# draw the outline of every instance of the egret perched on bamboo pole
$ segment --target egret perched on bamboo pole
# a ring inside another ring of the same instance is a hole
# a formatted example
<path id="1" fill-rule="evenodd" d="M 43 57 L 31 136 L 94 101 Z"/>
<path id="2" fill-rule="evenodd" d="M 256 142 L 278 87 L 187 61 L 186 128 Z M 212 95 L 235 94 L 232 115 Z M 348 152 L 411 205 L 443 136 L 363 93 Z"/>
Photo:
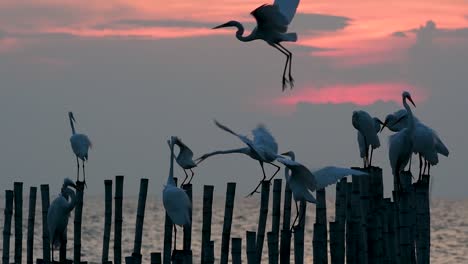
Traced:
<path id="1" fill-rule="evenodd" d="M 236 21 L 231 21 L 213 28 L 216 29 L 227 27 L 237 27 L 236 38 L 243 42 L 249 42 L 257 39 L 261 39 L 268 43 L 271 46 L 278 50 L 286 56 L 286 61 L 283 72 L 282 81 L 282 90 L 285 91 L 288 82 L 292 90 L 294 84 L 294 80 L 291 73 L 292 55 L 290 51 L 280 44 L 282 42 L 297 42 L 297 33 L 287 33 L 288 27 L 295 15 L 300 0 L 275 0 L 273 5 L 265 4 L 257 8 L 250 13 L 256 19 L 257 25 L 248 36 L 243 36 L 244 28 L 240 22 Z M 289 79 L 286 79 L 286 72 L 289 65 Z"/>
<path id="2" fill-rule="evenodd" d="M 380 142 L 378 136 L 381 126 L 383 123 L 380 119 L 371 117 L 371 115 L 364 111 L 360 110 L 361 111 L 354 111 L 352 117 L 352 123 L 355 129 L 358 130 L 357 135 L 358 142 L 360 153 L 360 157 L 363 158 L 364 164 L 364 168 L 372 166 L 372 158 L 373 150 L 380 147 Z M 370 158 L 369 155 L 369 148 L 370 150 Z"/>
<path id="3" fill-rule="evenodd" d="M 88 136 L 84 134 L 76 133 L 74 124 L 76 121 L 72 112 L 69 112 L 68 114 L 71 127 L 72 131 L 72 136 L 70 137 L 70 141 L 72 149 L 76 157 L 77 167 L 77 181 L 79 181 L 79 173 L 80 169 L 79 164 L 79 160 L 83 161 L 82 162 L 83 177 L 83 181 L 86 185 L 85 172 L 85 163 L 88 159 L 88 150 L 93 146 Z"/>
<path id="4" fill-rule="evenodd" d="M 190 180 L 189 178 L 188 184 L 190 184 L 194 175 L 193 168 L 197 166 L 197 165 L 193 160 L 193 156 L 194 156 L 193 152 L 186 144 L 181 141 L 179 137 L 174 137 L 174 144 L 178 146 L 179 148 L 179 152 L 176 158 L 176 161 L 179 166 L 183 169 L 186 177 L 182 183 L 181 182 L 181 187 L 185 182 L 188 178 L 190 176 L 186 173 L 188 169 L 191 173 Z"/>

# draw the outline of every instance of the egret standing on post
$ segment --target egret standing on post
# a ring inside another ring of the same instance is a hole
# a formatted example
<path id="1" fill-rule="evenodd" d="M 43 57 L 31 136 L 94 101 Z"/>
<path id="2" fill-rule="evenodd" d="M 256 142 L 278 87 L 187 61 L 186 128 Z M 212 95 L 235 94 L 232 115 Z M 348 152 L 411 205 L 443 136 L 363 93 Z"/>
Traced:
<path id="1" fill-rule="evenodd" d="M 353 111 L 352 120 L 353 127 L 358 130 L 358 141 L 360 152 L 360 156 L 364 161 L 364 168 L 371 166 L 372 162 L 372 158 L 373 150 L 380 147 L 380 142 L 378 137 L 378 133 L 380 130 L 380 125 L 383 124 L 381 120 L 377 118 L 372 118 L 367 112 L 360 110 L 362 111 Z M 369 148 L 371 153 L 369 158 Z"/>
<path id="2" fill-rule="evenodd" d="M 70 138 L 71 146 L 74 153 L 76 157 L 77 165 L 77 181 L 79 181 L 79 158 L 82 162 L 83 176 L 83 182 L 86 183 L 85 174 L 85 167 L 84 163 L 88 160 L 88 151 L 91 146 L 92 148 L 92 144 L 90 140 L 87 135 L 83 134 L 80 134 L 76 133 L 74 125 L 75 120 L 74 116 L 72 112 L 69 112 L 68 114 L 71 127 L 72 131 L 72 135 Z"/>
<path id="3" fill-rule="evenodd" d="M 261 39 L 263 40 L 286 56 L 286 62 L 284 68 L 282 80 L 282 91 L 286 89 L 287 82 L 289 82 L 291 90 L 295 84 L 291 74 L 292 53 L 279 43 L 284 41 L 295 42 L 297 41 L 297 33 L 287 33 L 287 29 L 293 18 L 300 0 L 275 0 L 274 5 L 269 5 L 265 4 L 257 8 L 250 13 L 256 19 L 257 25 L 248 36 L 243 36 L 244 28 L 240 22 L 236 21 L 230 21 L 224 24 L 214 27 L 214 29 L 229 27 L 235 27 L 238 29 L 236 33 L 236 38 L 243 42 L 249 42 L 257 39 Z M 289 65 L 289 80 L 286 79 L 286 72 Z"/>
<path id="4" fill-rule="evenodd" d="M 179 152 L 176 158 L 176 161 L 179 166 L 183 169 L 186 176 L 185 180 L 181 183 L 181 187 L 185 182 L 188 178 L 187 170 L 190 170 L 191 174 L 188 184 L 190 184 L 191 181 L 194 175 L 194 173 L 192 169 L 197 166 L 195 162 L 193 160 L 193 151 L 177 137 L 173 137 L 174 139 L 174 144 L 176 144 L 179 148 Z"/>
<path id="5" fill-rule="evenodd" d="M 76 184 L 70 179 L 65 177 L 61 192 L 58 197 L 53 200 L 48 210 L 47 219 L 48 228 L 50 240 L 52 247 L 52 261 L 53 263 L 54 249 L 59 248 L 62 243 L 66 242 L 66 228 L 68 224 L 68 220 L 70 213 L 74 208 L 76 203 L 75 192 L 68 187 L 70 186 L 76 189 Z"/>
<path id="6" fill-rule="evenodd" d="M 229 133 L 236 136 L 244 142 L 247 146 L 247 147 L 236 149 L 220 151 L 216 151 L 202 155 L 201 157 L 197 159 L 197 164 L 209 157 L 220 154 L 241 153 L 247 155 L 253 159 L 257 160 L 260 164 L 263 174 L 263 178 L 257 186 L 249 195 L 250 196 L 254 194 L 266 178 L 264 167 L 264 163 L 270 164 L 276 168 L 275 172 L 268 181 L 270 181 L 273 179 L 280 169 L 281 168 L 273 163 L 276 159 L 281 156 L 277 154 L 278 152 L 278 146 L 275 140 L 269 131 L 262 125 L 257 126 L 252 132 L 254 138 L 251 140 L 245 136 L 236 133 L 227 127 L 221 124 L 215 120 L 216 126 Z"/>
<path id="7" fill-rule="evenodd" d="M 190 200 L 186 192 L 182 189 L 177 187 L 174 180 L 173 175 L 174 151 L 174 137 L 171 137 L 171 139 L 168 143 L 171 151 L 170 156 L 170 167 L 169 174 L 166 185 L 163 190 L 163 204 L 166 211 L 173 223 L 175 236 L 174 237 L 174 251 L 176 248 L 176 242 L 177 232 L 176 225 L 183 226 L 190 226 L 191 224 L 190 212 L 192 205 Z"/>

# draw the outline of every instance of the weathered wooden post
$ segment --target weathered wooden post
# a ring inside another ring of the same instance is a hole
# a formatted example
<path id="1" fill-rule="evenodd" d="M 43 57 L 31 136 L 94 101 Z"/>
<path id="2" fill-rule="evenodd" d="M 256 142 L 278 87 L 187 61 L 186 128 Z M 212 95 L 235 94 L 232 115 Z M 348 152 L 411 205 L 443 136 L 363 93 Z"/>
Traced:
<path id="1" fill-rule="evenodd" d="M 84 182 L 77 181 L 76 184 L 77 185 L 76 192 L 76 203 L 74 211 L 74 263 L 77 264 L 81 264 L 81 238 L 82 230 L 81 232 L 82 216 L 82 212 L 84 196 L 84 190 L 85 186 Z"/>
<path id="2" fill-rule="evenodd" d="M 205 185 L 203 193 L 203 215 L 202 232 L 201 255 L 201 263 L 205 263 L 207 260 L 204 258 L 207 256 L 206 251 L 210 246 L 211 234 L 212 212 L 212 208 L 213 196 L 214 186 L 210 185 Z"/>
<path id="3" fill-rule="evenodd" d="M 152 264 L 159 264 L 163 263 L 161 261 L 161 253 L 159 252 L 154 252 L 156 253 L 151 253 L 150 256 L 151 257 L 150 262 Z"/>
<path id="4" fill-rule="evenodd" d="M 291 239 L 290 225 L 291 209 L 291 203 L 292 193 L 287 182 L 285 186 L 285 191 L 283 209 L 283 224 L 281 232 L 280 255 L 280 264 L 290 264 Z"/>
<path id="5" fill-rule="evenodd" d="M 192 257 L 191 244 L 192 238 L 191 240 L 192 234 L 192 225 L 187 225 L 189 226 L 184 226 L 183 231 L 183 247 L 184 253 L 183 251 L 184 259 L 187 264 L 191 264 L 193 260 Z M 186 192 L 191 202 L 192 202 L 193 198 L 192 197 L 192 184 L 185 184 L 181 186 Z M 192 219 L 192 210 L 190 210 L 190 219 Z"/>
<path id="6" fill-rule="evenodd" d="M 170 264 L 171 262 L 171 258 L 172 254 L 171 250 L 172 242 L 172 235 L 173 225 L 172 221 L 166 211 L 165 215 L 164 234 L 164 238 L 163 259 L 163 263 L 166 264 Z M 178 179 L 175 177 L 174 176 L 174 180 L 176 187 Z"/>
<path id="7" fill-rule="evenodd" d="M 103 240 L 102 259 L 102 263 L 107 263 L 108 261 L 109 247 L 110 237 L 112 218 L 112 180 L 104 180 L 105 192 L 105 215 Z"/>
<path id="8" fill-rule="evenodd" d="M 232 264 L 241 264 L 242 262 L 242 239 L 240 238 L 232 238 L 231 255 L 232 253 Z"/>
<path id="9" fill-rule="evenodd" d="M 51 252 L 50 247 L 50 240 L 48 230 L 47 215 L 50 202 L 49 189 L 49 185 L 45 184 L 40 185 L 41 190 L 42 212 L 42 225 L 43 247 L 43 259 L 44 263 L 49 264 L 50 262 L 50 256 Z"/>
<path id="10" fill-rule="evenodd" d="M 400 257 L 400 263 L 411 263 L 411 251 L 410 220 L 409 203 L 411 188 L 411 180 L 412 176 L 410 172 L 400 172 L 400 178 L 402 183 L 402 187 L 398 194 L 399 226 L 399 235 Z"/>
<path id="11" fill-rule="evenodd" d="M 15 263 L 20 264 L 22 263 L 22 236 L 23 238 L 22 231 L 22 220 L 23 198 L 23 183 L 21 182 L 14 182 L 14 199 L 15 207 L 14 211 L 15 225 L 15 256 L 14 254 Z"/>
<path id="12" fill-rule="evenodd" d="M 307 204 L 304 200 L 300 202 L 298 225 L 294 227 L 294 251 L 295 263 L 298 264 L 302 264 L 304 261 L 304 231 L 305 227 L 306 215 Z"/>
<path id="13" fill-rule="evenodd" d="M 148 179 L 144 178 L 140 180 L 140 186 L 138 204 L 137 210 L 136 225 L 135 231 L 134 246 L 132 255 L 136 260 L 136 262 L 141 263 L 142 256 L 141 255 L 142 234 L 143 230 L 146 203 L 148 184 Z"/>
<path id="14" fill-rule="evenodd" d="M 278 262 L 278 237 L 276 233 L 272 231 L 267 233 L 268 248 L 269 264 L 277 264 Z"/>
<path id="15" fill-rule="evenodd" d="M 270 182 L 266 181 L 262 181 L 261 193 L 261 197 L 260 210 L 258 226 L 256 242 L 257 258 L 257 263 L 260 264 L 262 259 L 263 246 L 265 235 L 266 224 L 268 213 L 269 196 L 270 188 Z"/>
<path id="16" fill-rule="evenodd" d="M 13 212 L 13 206 L 14 192 L 11 190 L 6 190 L 5 193 L 5 209 L 4 213 L 5 217 L 4 219 L 3 238 L 3 246 L 2 263 L 5 264 L 9 264 L 10 243 L 11 227 L 11 223 Z"/>
<path id="17" fill-rule="evenodd" d="M 27 264 L 33 264 L 33 260 L 34 234 L 35 214 L 36 204 L 36 199 L 37 187 L 30 187 L 29 205 L 28 222 L 27 243 Z"/>
<path id="18" fill-rule="evenodd" d="M 274 180 L 273 189 L 273 198 L 272 203 L 273 201 L 272 214 L 272 232 L 276 234 L 279 238 L 280 225 L 280 221 L 281 211 L 280 212 L 281 200 L 282 180 L 280 179 L 276 179 Z"/>
<path id="19" fill-rule="evenodd" d="M 333 242 L 334 246 L 331 252 L 332 263 L 344 264 L 345 258 L 345 234 L 346 212 L 346 192 L 347 178 L 343 178 L 336 185 L 335 215 L 334 234 L 334 241 Z M 330 222 L 330 229 L 331 229 L 332 224 Z M 330 236 L 330 240 L 333 238 Z M 332 242 L 330 241 L 330 247 Z M 332 231 L 330 230 L 330 235 Z"/>
<path id="20" fill-rule="evenodd" d="M 337 239 L 338 233 L 339 224 L 335 221 L 333 222 L 329 222 L 330 238 L 329 242 L 330 244 L 330 252 L 331 262 L 332 264 L 339 263 L 341 263 L 340 262 L 337 256 L 337 252 L 335 252 L 339 250 L 337 244 L 338 246 L 338 237 Z"/>
<path id="21" fill-rule="evenodd" d="M 122 234 L 123 214 L 123 210 L 122 206 L 123 202 L 123 190 L 124 176 L 118 175 L 115 179 L 116 184 L 115 195 L 115 205 L 114 228 L 114 264 L 121 264 L 122 260 L 121 250 Z"/>
<path id="22" fill-rule="evenodd" d="M 250 231 L 246 231 L 246 235 L 247 247 L 246 246 L 247 254 L 247 263 L 250 264 L 254 264 L 258 263 L 257 260 L 256 240 L 256 232 Z"/>
<path id="23" fill-rule="evenodd" d="M 327 224 L 326 201 L 326 194 L 325 189 L 320 189 L 316 191 L 316 196 L 317 201 L 316 208 L 316 223 L 314 224 L 313 243 L 313 253 L 314 257 L 313 260 L 314 264 L 324 263 L 328 263 L 327 240 Z"/>
<path id="24" fill-rule="evenodd" d="M 214 241 L 209 241 L 207 244 L 207 248 L 206 246 L 204 253 L 205 251 L 205 262 L 203 263 L 209 264 L 213 264 L 215 262 L 214 251 Z"/>
<path id="25" fill-rule="evenodd" d="M 418 224 L 416 229 L 417 237 L 416 241 L 417 253 L 417 264 L 430 263 L 430 208 L 429 193 L 429 189 L 430 175 L 423 175 L 422 180 L 415 183 L 416 195 L 416 220 Z"/>
<path id="26" fill-rule="evenodd" d="M 231 182 L 227 184 L 226 199 L 225 203 L 224 218 L 222 235 L 221 246 L 221 251 L 220 264 L 227 264 L 229 256 L 229 244 L 232 222 L 233 211 L 235 198 L 236 183 Z"/>

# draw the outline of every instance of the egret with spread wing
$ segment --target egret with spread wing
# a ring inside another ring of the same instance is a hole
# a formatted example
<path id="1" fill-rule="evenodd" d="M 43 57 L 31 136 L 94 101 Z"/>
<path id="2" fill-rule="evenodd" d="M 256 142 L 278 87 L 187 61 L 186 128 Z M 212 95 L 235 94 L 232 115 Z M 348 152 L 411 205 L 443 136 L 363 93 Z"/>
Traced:
<path id="1" fill-rule="evenodd" d="M 289 174 L 285 172 L 285 177 L 293 194 L 297 213 L 292 225 L 293 228 L 299 216 L 299 212 L 298 201 L 305 201 L 316 204 L 316 200 L 311 192 L 324 188 L 337 182 L 344 177 L 350 175 L 367 175 L 367 173 L 358 170 L 329 166 L 323 168 L 313 172 L 300 163 L 295 161 L 295 157 L 294 152 L 291 151 L 281 154 L 282 155 L 290 157 L 290 159 L 280 158 L 276 159 L 292 172 Z M 303 215 L 301 215 L 298 223 L 301 223 Z"/>
<path id="2" fill-rule="evenodd" d="M 278 152 L 278 146 L 275 140 L 269 131 L 262 125 L 257 126 L 252 132 L 253 136 L 253 140 L 252 140 L 245 136 L 234 132 L 229 128 L 221 124 L 215 120 L 216 126 L 229 133 L 236 136 L 244 142 L 247 146 L 247 147 L 235 149 L 219 151 L 216 151 L 202 155 L 201 157 L 197 159 L 197 164 L 201 162 L 209 157 L 220 154 L 241 153 L 247 155 L 253 159 L 258 161 L 262 169 L 263 174 L 263 178 L 254 190 L 248 195 L 253 195 L 257 190 L 260 186 L 262 181 L 265 181 L 266 177 L 264 167 L 264 163 L 270 164 L 276 168 L 275 172 L 268 181 L 270 181 L 273 179 L 280 169 L 281 168 L 273 163 L 276 159 L 281 156 L 277 154 Z"/>
<path id="3" fill-rule="evenodd" d="M 235 27 L 238 29 L 236 33 L 236 38 L 243 42 L 247 42 L 259 39 L 263 40 L 286 56 L 286 62 L 284 68 L 282 80 L 282 90 L 285 91 L 288 82 L 292 90 L 294 84 L 294 80 L 291 73 L 292 55 L 290 51 L 280 44 L 282 41 L 297 42 L 297 33 L 287 33 L 288 26 L 291 22 L 296 12 L 299 0 L 275 0 L 273 5 L 264 4 L 250 13 L 256 19 L 257 25 L 248 36 L 243 36 L 244 28 L 240 22 L 236 21 L 230 21 L 224 24 L 214 27 L 214 29 L 229 27 Z M 286 72 L 289 66 L 289 80 L 286 79 Z"/>
<path id="4" fill-rule="evenodd" d="M 71 146 L 74 153 L 76 157 L 77 165 L 77 181 L 79 181 L 79 159 L 82 161 L 83 179 L 84 182 L 86 182 L 85 177 L 85 167 L 84 163 L 88 160 L 88 151 L 91 146 L 92 148 L 92 144 L 90 140 L 87 135 L 83 134 L 76 133 L 74 125 L 75 121 L 76 123 L 74 116 L 72 112 L 69 112 L 68 114 L 71 127 L 72 131 L 72 135 L 70 138 Z"/>
<path id="5" fill-rule="evenodd" d="M 68 188 L 69 186 L 77 189 L 75 184 L 70 178 L 65 178 L 61 191 L 58 197 L 53 200 L 48 210 L 47 218 L 47 222 L 50 240 L 52 247 L 52 262 L 54 257 L 54 249 L 59 248 L 62 243 L 66 243 L 66 228 L 68 224 L 68 220 L 70 213 L 74 208 L 76 203 L 75 193 L 72 189 Z"/>
<path id="6" fill-rule="evenodd" d="M 195 162 L 193 160 L 193 151 L 184 143 L 178 137 L 174 137 L 174 144 L 176 144 L 179 148 L 179 152 L 176 158 L 176 161 L 179 166 L 183 169 L 186 176 L 185 180 L 181 183 L 181 187 L 185 182 L 188 178 L 187 170 L 190 170 L 191 174 L 188 184 L 189 182 L 189 185 L 194 175 L 194 173 L 192 169 L 197 166 Z"/>

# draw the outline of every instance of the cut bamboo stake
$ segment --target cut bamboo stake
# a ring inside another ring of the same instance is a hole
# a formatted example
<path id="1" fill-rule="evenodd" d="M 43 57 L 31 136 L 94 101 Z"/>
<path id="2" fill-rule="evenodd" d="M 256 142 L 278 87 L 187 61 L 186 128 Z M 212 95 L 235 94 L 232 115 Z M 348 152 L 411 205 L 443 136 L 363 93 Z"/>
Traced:
<path id="1" fill-rule="evenodd" d="M 280 179 L 276 179 L 274 180 L 273 189 L 273 198 L 272 203 L 273 201 L 272 216 L 272 232 L 276 233 L 277 237 L 279 236 L 280 226 L 280 222 L 281 210 L 280 212 L 281 200 L 282 180 Z"/>
<path id="2" fill-rule="evenodd" d="M 136 226 L 134 244 L 133 254 L 132 255 L 137 258 L 139 257 L 141 260 L 141 252 L 142 236 L 144 220 L 146 202 L 148 185 L 148 179 L 144 178 L 140 180 L 140 187 L 138 203 L 137 211 Z"/>
<path id="3" fill-rule="evenodd" d="M 314 247 L 313 245 L 314 253 L 314 263 L 328 263 L 327 242 L 327 223 L 326 200 L 326 194 L 325 189 L 321 189 L 316 191 L 316 196 L 317 201 L 316 208 L 316 223 L 314 226 L 313 241 Z"/>
<path id="4" fill-rule="evenodd" d="M 338 242 L 337 243 L 338 230 L 338 226 L 339 226 L 337 222 L 331 222 L 329 223 L 330 237 L 330 251 L 331 263 L 334 264 L 340 263 L 338 256 L 337 258 L 337 253 L 339 250 L 337 246 Z"/>
<path id="5" fill-rule="evenodd" d="M 205 249 L 205 262 L 203 263 L 212 264 L 215 262 L 214 251 L 214 241 L 210 241 L 207 243 L 207 247 Z"/>
<path id="6" fill-rule="evenodd" d="M 116 183 L 115 196 L 115 209 L 114 224 L 115 222 L 114 229 L 114 264 L 121 264 L 122 259 L 121 250 L 122 235 L 123 213 L 122 209 L 123 197 L 123 190 L 124 176 L 118 175 L 115 179 Z"/>
<path id="7" fill-rule="evenodd" d="M 283 209 L 283 224 L 281 232 L 280 256 L 280 264 L 290 264 L 291 239 L 290 225 L 291 207 L 291 203 L 292 193 L 287 182 L 285 186 L 285 191 Z"/>
<path id="8" fill-rule="evenodd" d="M 2 263 L 5 264 L 9 264 L 10 243 L 11 227 L 11 223 L 13 212 L 13 206 L 14 192 L 11 190 L 6 190 L 5 193 L 5 209 L 4 213 L 5 217 L 4 219 L 3 238 L 3 246 Z"/>
<path id="9" fill-rule="evenodd" d="M 269 263 L 270 264 L 277 264 L 278 262 L 278 234 L 272 231 L 273 232 L 267 232 L 268 249 Z"/>
<path id="10" fill-rule="evenodd" d="M 257 260 L 256 241 L 256 232 L 250 231 L 246 231 L 246 236 L 247 246 L 246 251 L 247 249 L 247 263 L 250 264 L 254 264 L 258 263 Z"/>
<path id="11" fill-rule="evenodd" d="M 20 264 L 22 263 L 22 236 L 23 238 L 22 229 L 22 220 L 23 198 L 23 183 L 21 182 L 14 182 L 14 199 L 15 207 L 14 211 L 15 225 L 15 256 L 14 254 L 15 263 Z"/>
<path id="12" fill-rule="evenodd" d="M 235 198 L 236 183 L 231 182 L 227 184 L 226 199 L 225 203 L 224 218 L 222 235 L 221 248 L 221 253 L 220 264 L 227 264 L 229 257 L 229 244 L 232 222 L 233 211 Z"/>
<path id="13" fill-rule="evenodd" d="M 191 249 L 191 244 L 192 238 L 191 240 L 192 232 L 192 225 L 187 225 L 189 226 L 184 226 L 183 231 L 183 246 L 184 254 L 187 255 Z M 192 205 L 192 199 L 193 201 L 192 194 L 192 184 L 186 184 L 182 185 L 183 190 L 184 189 L 188 196 Z M 190 209 L 189 214 L 190 219 L 192 219 L 192 209 L 191 211 Z M 185 255 L 184 259 L 188 257 L 186 256 Z M 192 261 L 189 262 L 192 263 Z"/>
<path id="14" fill-rule="evenodd" d="M 33 256 L 34 232 L 35 216 L 36 202 L 36 198 L 37 188 L 35 187 L 30 187 L 29 205 L 28 222 L 27 243 L 27 264 L 33 264 Z"/>
<path id="15" fill-rule="evenodd" d="M 401 178 L 403 188 L 399 191 L 398 196 L 399 218 L 399 224 L 400 262 L 403 263 L 411 263 L 411 251 L 410 220 L 409 204 L 411 184 L 410 184 L 412 176 L 410 172 L 400 172 L 400 180 Z"/>
<path id="16" fill-rule="evenodd" d="M 202 232 L 201 255 L 201 263 L 204 263 L 209 260 L 204 259 L 208 255 L 204 252 L 210 247 L 211 232 L 212 212 L 212 208 L 213 196 L 214 186 L 210 185 L 205 185 L 203 193 L 203 215 Z"/>
<path id="17" fill-rule="evenodd" d="M 241 258 L 242 250 L 242 239 L 240 238 L 232 238 L 231 255 L 232 253 L 232 264 L 241 264 L 242 262 L 242 256 Z"/>
<path id="18" fill-rule="evenodd" d="M 84 190 L 85 186 L 84 182 L 77 181 L 76 184 L 77 185 L 76 192 L 76 203 L 74 211 L 74 263 L 76 264 L 80 264 L 81 262 L 81 238 L 82 230 L 81 232 L 82 216 L 82 212 L 84 196 Z"/>
<path id="19" fill-rule="evenodd" d="M 346 212 L 346 192 L 347 178 L 343 178 L 336 186 L 335 216 L 335 221 L 336 225 L 335 232 L 335 238 L 334 249 L 331 253 L 335 256 L 331 256 L 336 260 L 332 263 L 344 264 L 345 258 L 345 234 Z"/>
<path id="20" fill-rule="evenodd" d="M 300 202 L 299 214 L 300 218 L 302 218 L 297 227 L 294 227 L 295 232 L 294 233 L 294 246 L 295 262 L 296 264 L 300 264 L 304 263 L 304 233 L 306 218 L 306 214 L 307 204 L 304 200 Z"/>
<path id="21" fill-rule="evenodd" d="M 151 259 L 150 263 L 153 264 L 161 264 L 161 253 L 159 252 L 154 252 L 156 253 L 151 253 L 151 256 L 150 254 Z"/>
<path id="22" fill-rule="evenodd" d="M 59 260 L 61 263 L 65 263 L 67 260 L 67 227 L 65 227 L 64 241 L 60 244 L 59 253 Z"/>
<path id="23" fill-rule="evenodd" d="M 430 263 L 430 209 L 429 192 L 429 188 L 430 176 L 423 174 L 422 181 L 418 181 L 415 185 L 416 191 L 416 197 L 417 201 L 416 208 L 417 212 L 416 213 L 417 223 L 418 223 L 416 231 L 417 235 L 417 264 L 426 263 Z"/>
<path id="24" fill-rule="evenodd" d="M 165 264 L 169 264 L 171 263 L 171 259 L 172 235 L 173 225 L 172 221 L 166 211 L 165 215 L 164 234 L 164 238 L 163 259 L 163 263 Z M 178 180 L 175 176 L 174 178 L 175 186 L 177 186 L 177 182 Z"/>
<path id="25" fill-rule="evenodd" d="M 112 219 L 112 180 L 104 180 L 105 190 L 105 214 L 104 229 L 103 240 L 102 259 L 102 263 L 106 263 L 108 261 L 109 249 L 110 236 Z"/>
<path id="26" fill-rule="evenodd" d="M 262 181 L 261 199 L 260 210 L 258 226 L 256 242 L 257 258 L 257 263 L 260 264 L 262 259 L 263 246 L 265 235 L 266 224 L 268 213 L 269 196 L 270 188 L 270 182 L 266 181 Z"/>
<path id="27" fill-rule="evenodd" d="M 50 238 L 48 232 L 48 227 L 47 218 L 48 210 L 50 202 L 49 189 L 49 185 L 45 184 L 40 185 L 41 190 L 42 212 L 42 223 L 43 245 L 43 260 L 46 264 L 50 263 L 50 252 L 51 254 L 50 247 Z"/>

